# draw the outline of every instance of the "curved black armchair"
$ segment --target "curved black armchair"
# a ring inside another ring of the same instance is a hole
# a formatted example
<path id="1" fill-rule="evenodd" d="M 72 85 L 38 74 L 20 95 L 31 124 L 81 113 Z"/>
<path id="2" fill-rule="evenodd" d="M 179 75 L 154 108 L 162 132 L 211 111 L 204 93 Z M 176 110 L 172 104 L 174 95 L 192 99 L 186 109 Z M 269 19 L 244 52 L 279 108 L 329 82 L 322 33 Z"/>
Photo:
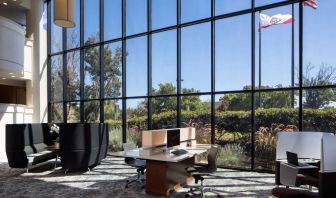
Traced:
<path id="1" fill-rule="evenodd" d="M 60 124 L 59 126 L 60 148 L 59 155 L 61 158 L 61 164 L 63 168 L 67 170 L 72 169 L 76 170 L 83 169 L 88 169 L 100 164 L 101 160 L 105 158 L 107 154 L 108 146 L 108 124 Z"/>
<path id="2" fill-rule="evenodd" d="M 53 144 L 53 139 L 50 133 L 49 125 L 46 123 L 37 123 L 33 124 L 6 124 L 6 152 L 9 165 L 12 168 L 27 168 L 27 172 L 29 167 L 30 166 L 35 165 L 39 163 L 47 161 L 51 159 L 56 158 L 56 152 L 47 150 L 46 147 Z"/>

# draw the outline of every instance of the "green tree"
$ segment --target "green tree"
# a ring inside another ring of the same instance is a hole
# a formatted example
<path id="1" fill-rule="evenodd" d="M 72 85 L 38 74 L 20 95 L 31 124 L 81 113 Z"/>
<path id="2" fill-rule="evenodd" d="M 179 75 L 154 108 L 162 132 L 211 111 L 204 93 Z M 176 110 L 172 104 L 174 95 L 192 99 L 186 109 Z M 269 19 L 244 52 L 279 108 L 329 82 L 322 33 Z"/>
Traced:
<path id="1" fill-rule="evenodd" d="M 121 73 L 122 51 L 120 47 L 112 51 L 106 44 L 104 47 L 103 61 L 104 69 L 104 79 L 100 79 L 100 63 L 99 65 L 100 55 L 99 48 L 95 47 L 89 48 L 85 50 L 85 58 L 84 56 L 85 64 L 85 77 L 89 79 L 84 87 L 85 93 L 85 98 L 97 99 L 104 96 L 100 96 L 100 80 L 103 80 L 105 96 L 108 97 L 112 98 L 120 96 L 120 91 L 121 83 L 120 79 Z M 99 105 L 95 102 L 89 102 L 85 107 L 85 120 L 89 122 L 99 120 Z M 98 37 L 90 37 L 86 43 L 86 45 L 92 44 L 96 43 Z"/>
<path id="2" fill-rule="evenodd" d="M 256 93 L 255 96 L 256 108 L 260 107 L 265 108 L 290 108 L 291 106 L 291 92 L 287 91 L 273 91 L 271 92 L 264 92 Z M 231 94 L 226 94 L 218 100 L 221 102 L 217 108 L 218 110 L 225 111 L 229 110 L 234 111 L 246 110 L 251 109 L 251 94 L 241 93 L 235 93 Z M 251 90 L 251 86 L 244 86 L 243 90 Z M 262 86 L 261 89 L 269 89 L 272 87 L 268 86 Z M 282 85 L 277 85 L 276 88 L 282 88 Z M 260 100 L 260 105 L 259 103 Z"/>
<path id="3" fill-rule="evenodd" d="M 314 72 L 315 66 L 310 63 L 306 66 L 305 72 L 303 76 L 303 85 L 306 86 L 319 86 L 330 85 L 335 84 L 336 78 L 336 68 L 331 65 L 325 64 L 327 63 L 322 63 L 315 75 Z M 306 89 L 303 94 L 304 100 L 303 106 L 307 108 L 316 108 L 314 109 L 322 108 L 327 106 L 331 103 L 336 101 L 336 89 Z"/>
<path id="4" fill-rule="evenodd" d="M 162 112 L 175 111 L 176 111 L 177 105 L 177 101 L 176 97 L 157 97 L 152 99 L 152 110 L 153 114 L 158 114 Z M 152 94 L 155 95 L 160 95 L 169 93 L 170 94 L 176 94 L 176 87 L 171 83 L 161 84 L 160 82 L 158 89 L 152 89 Z M 147 103 L 145 105 L 147 108 Z"/>
<path id="5" fill-rule="evenodd" d="M 177 98 L 175 97 L 169 97 L 163 96 L 165 97 L 156 97 L 152 99 L 152 113 L 154 114 L 158 114 L 164 112 L 172 111 L 176 111 L 177 107 Z M 205 106 L 198 95 L 192 95 L 190 96 L 183 96 L 182 99 L 182 110 L 188 110 L 193 111 L 204 107 Z M 167 83 L 163 84 L 161 83 L 158 85 L 158 89 L 153 88 L 152 90 L 152 94 L 155 95 L 161 95 L 169 93 L 170 94 L 176 94 L 177 90 L 177 88 L 171 83 Z M 136 113 L 143 113 L 143 112 L 142 108 L 147 109 L 148 106 L 147 101 L 146 99 L 142 104 L 138 106 L 138 110 L 132 113 L 138 112 Z M 187 88 L 183 88 L 185 89 L 182 89 L 182 94 L 196 93 L 200 91 L 198 91 L 192 88 L 191 89 Z"/>

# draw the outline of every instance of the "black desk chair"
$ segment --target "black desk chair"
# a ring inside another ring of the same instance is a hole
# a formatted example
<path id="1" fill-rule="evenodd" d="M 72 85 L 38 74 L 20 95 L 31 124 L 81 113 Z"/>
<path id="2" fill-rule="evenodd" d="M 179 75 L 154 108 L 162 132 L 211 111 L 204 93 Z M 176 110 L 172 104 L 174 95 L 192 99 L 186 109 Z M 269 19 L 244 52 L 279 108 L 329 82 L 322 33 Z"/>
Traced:
<path id="1" fill-rule="evenodd" d="M 191 188 L 188 194 L 186 194 L 186 197 L 193 196 L 193 194 L 196 190 L 201 191 L 201 196 L 204 197 L 205 190 L 206 191 L 211 191 L 211 188 L 205 188 L 203 185 L 203 181 L 207 176 L 211 176 L 216 172 L 217 168 L 217 159 L 219 151 L 219 146 L 215 145 L 212 145 L 208 154 L 208 164 L 202 165 L 195 165 L 191 167 L 186 168 L 186 171 L 193 177 L 194 177 L 196 185 L 199 181 L 201 181 L 201 185 L 194 190 L 192 189 L 195 187 L 191 187 Z"/>
<path id="2" fill-rule="evenodd" d="M 125 158 L 125 163 L 128 165 L 137 169 L 137 178 L 132 180 L 127 180 L 126 183 L 125 188 L 128 188 L 128 185 L 132 183 L 137 182 L 141 184 L 143 189 L 145 186 L 145 182 L 146 180 L 144 176 L 146 167 L 146 161 L 128 157 Z M 136 148 L 136 146 L 132 143 L 124 143 L 123 146 L 123 150 L 125 151 L 129 151 Z"/>

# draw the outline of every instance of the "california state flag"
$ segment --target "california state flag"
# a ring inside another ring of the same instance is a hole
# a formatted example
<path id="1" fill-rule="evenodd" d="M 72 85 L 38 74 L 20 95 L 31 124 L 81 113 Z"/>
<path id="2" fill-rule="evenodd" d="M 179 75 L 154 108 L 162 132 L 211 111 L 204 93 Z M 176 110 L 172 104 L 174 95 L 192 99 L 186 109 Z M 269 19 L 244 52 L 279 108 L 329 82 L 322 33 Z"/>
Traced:
<path id="1" fill-rule="evenodd" d="M 288 14 L 277 14 L 273 16 L 269 16 L 264 14 L 260 14 L 260 27 L 262 28 L 266 28 L 273 25 L 285 24 L 292 23 L 293 21 L 292 15 Z"/>

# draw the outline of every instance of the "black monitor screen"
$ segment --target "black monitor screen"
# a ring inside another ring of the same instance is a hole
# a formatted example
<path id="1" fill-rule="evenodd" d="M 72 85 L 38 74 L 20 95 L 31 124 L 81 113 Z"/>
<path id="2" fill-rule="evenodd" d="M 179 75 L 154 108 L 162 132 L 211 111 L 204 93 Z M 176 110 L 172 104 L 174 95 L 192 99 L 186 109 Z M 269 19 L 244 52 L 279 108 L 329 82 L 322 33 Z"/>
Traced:
<path id="1" fill-rule="evenodd" d="M 178 129 L 174 129 L 176 130 L 168 130 L 167 133 L 167 148 L 168 148 L 180 145 L 180 130 Z"/>

